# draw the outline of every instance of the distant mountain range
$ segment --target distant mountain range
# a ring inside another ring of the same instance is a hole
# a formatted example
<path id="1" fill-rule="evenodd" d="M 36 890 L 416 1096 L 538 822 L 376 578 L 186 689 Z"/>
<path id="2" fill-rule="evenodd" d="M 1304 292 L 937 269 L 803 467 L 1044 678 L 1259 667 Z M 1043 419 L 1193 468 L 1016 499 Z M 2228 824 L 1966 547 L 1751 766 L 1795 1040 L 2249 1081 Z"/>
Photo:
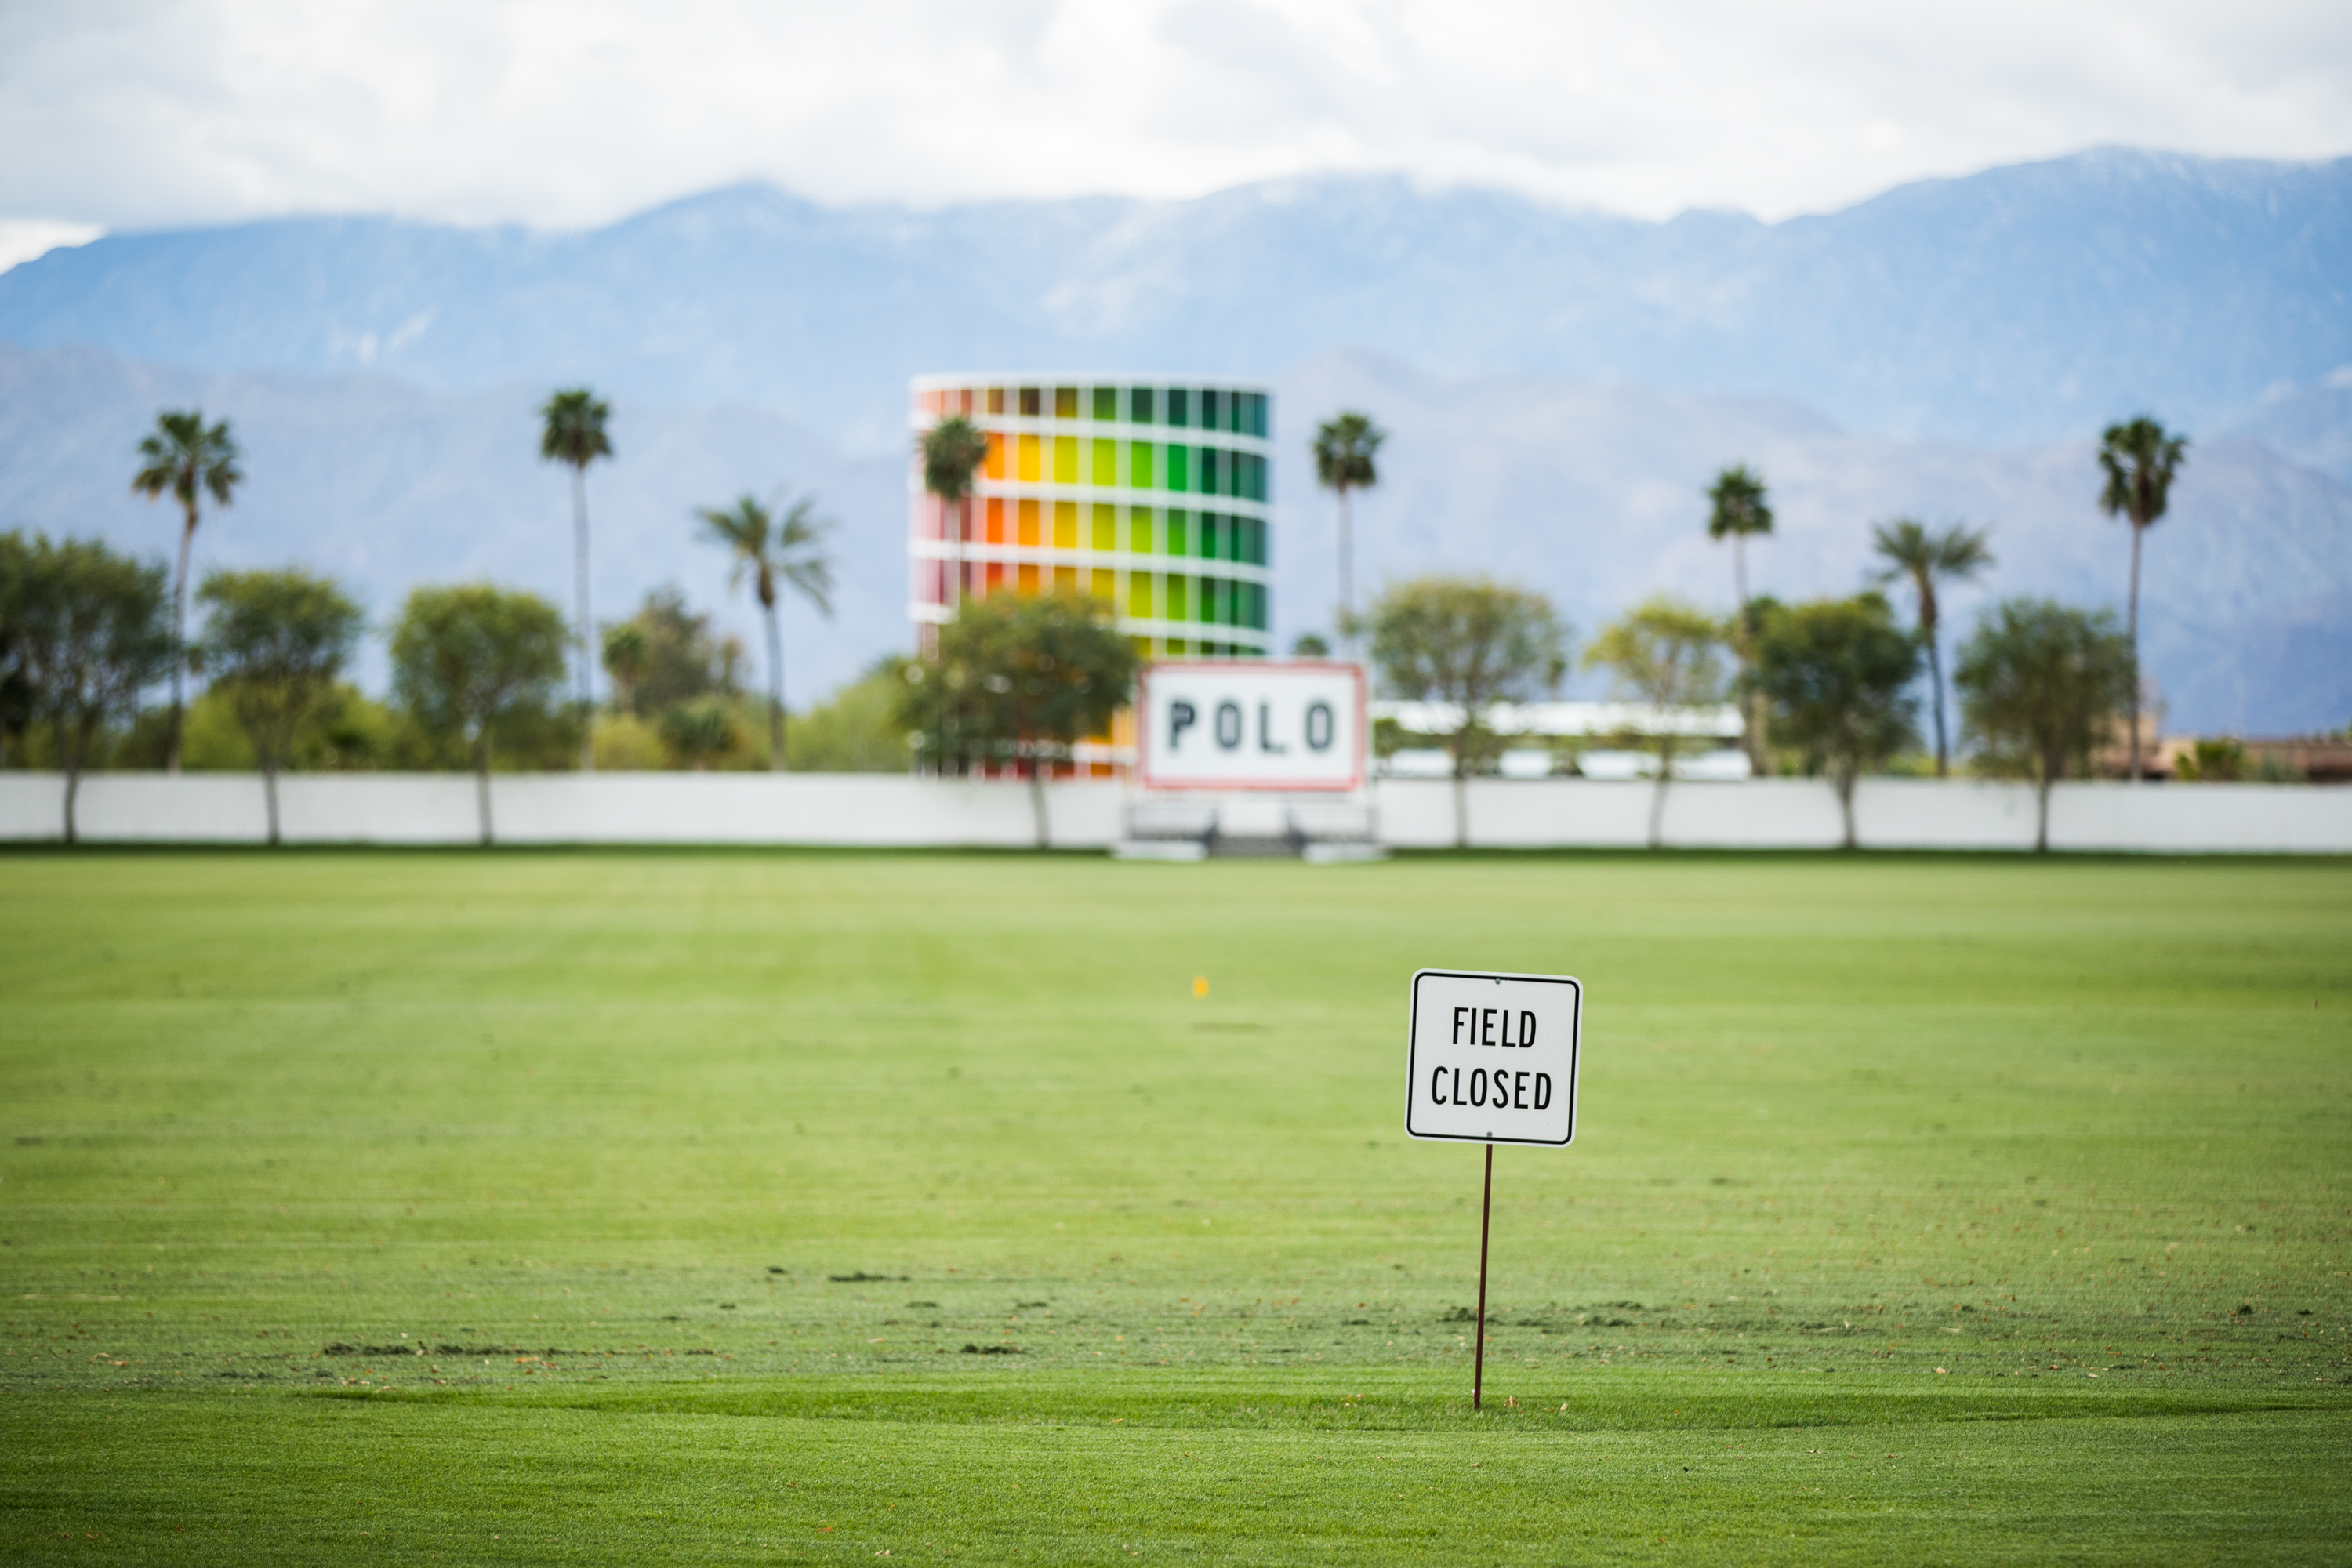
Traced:
<path id="1" fill-rule="evenodd" d="M 1737 214 L 1691 213 L 1664 224 L 1564 210 L 1488 190 L 1422 191 L 1395 177 L 1327 177 L 1276 182 L 1181 203 L 1099 199 L 982 204 L 923 212 L 890 207 L 824 208 L 762 184 L 711 192 L 584 234 L 460 228 L 373 217 L 295 218 L 201 230 L 115 236 L 0 273 L 0 339 L 32 347 L 73 343 L 214 374 L 385 372 L 440 392 L 582 379 L 640 404 L 760 405 L 860 449 L 898 445 L 908 375 L 929 369 L 1122 366 L 1260 377 L 1335 348 L 1368 351 L 1448 374 L 1510 372 L 1803 402 L 1854 431 L 1984 445 L 2074 440 L 2141 408 L 2201 434 L 2352 363 L 2352 160 L 2286 164 L 2104 151 L 1903 187 L 1836 214 L 1767 225 Z"/>
<path id="2" fill-rule="evenodd" d="M 561 474 L 537 460 L 533 407 L 553 384 L 584 380 L 615 397 L 617 459 L 591 475 L 598 615 L 622 615 L 649 588 L 674 582 L 759 646 L 717 551 L 693 542 L 688 510 L 789 483 L 840 519 L 837 619 L 787 606 L 787 668 L 799 704 L 905 647 L 906 377 L 920 370 L 1067 365 L 1265 378 L 1278 392 L 1275 616 L 1280 638 L 1330 626 L 1332 516 L 1303 456 L 1312 422 L 1344 405 L 1369 408 L 1391 430 L 1380 487 L 1359 502 L 1360 582 L 1433 568 L 1484 571 L 1543 587 L 1587 632 L 1658 588 L 1727 606 L 1729 563 L 1703 538 L 1701 487 L 1727 461 L 1756 463 L 1771 484 L 1780 531 L 1752 554 L 1758 588 L 1787 597 L 1853 591 L 1866 574 L 1868 524 L 1896 513 L 1990 523 L 2000 563 L 1981 588 L 1953 595 L 1947 622 L 1957 638 L 1984 594 L 2029 592 L 2121 606 L 2127 538 L 2095 509 L 2097 426 L 2145 407 L 2195 437 L 2171 513 L 2149 537 L 2144 608 L 2149 666 L 2179 729 L 2280 731 L 2343 725 L 2352 701 L 2352 163 L 2229 163 L 2113 151 L 1905 188 L 1838 214 L 1769 226 L 1714 213 L 1659 224 L 1562 212 L 1491 192 L 1420 192 L 1394 179 L 1295 180 L 1180 204 L 1097 200 L 907 210 L 822 208 L 762 186 L 719 191 L 582 236 L 331 217 L 107 238 L 0 272 L 0 522 L 164 549 L 173 520 L 127 493 L 131 446 L 159 407 L 195 403 L 235 420 L 251 477 L 233 509 L 205 525 L 200 563 L 306 562 L 347 578 L 384 618 L 414 583 L 490 576 L 569 601 L 569 508 Z"/>

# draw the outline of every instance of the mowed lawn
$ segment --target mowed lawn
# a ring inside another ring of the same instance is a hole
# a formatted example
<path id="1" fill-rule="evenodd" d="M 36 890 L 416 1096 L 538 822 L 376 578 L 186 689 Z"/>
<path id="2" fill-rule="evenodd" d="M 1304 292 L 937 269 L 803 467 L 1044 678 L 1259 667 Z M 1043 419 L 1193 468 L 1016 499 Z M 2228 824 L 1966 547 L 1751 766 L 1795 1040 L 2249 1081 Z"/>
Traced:
<path id="1" fill-rule="evenodd" d="M 2352 1527 L 2352 868 L 2341 863 L 1838 857 L 1430 857 L 1363 867 L 1120 865 L 1096 858 L 766 853 L 26 853 L 0 854 L 0 1559 L 31 1561 L 1904 1563 L 2346 1562 Z M 1576 973 L 1588 986 L 1578 1143 L 1496 1156 L 1486 1410 L 1469 1410 L 1480 1151 L 1403 1138 L 1403 1027 L 1409 974 L 1426 965 Z"/>

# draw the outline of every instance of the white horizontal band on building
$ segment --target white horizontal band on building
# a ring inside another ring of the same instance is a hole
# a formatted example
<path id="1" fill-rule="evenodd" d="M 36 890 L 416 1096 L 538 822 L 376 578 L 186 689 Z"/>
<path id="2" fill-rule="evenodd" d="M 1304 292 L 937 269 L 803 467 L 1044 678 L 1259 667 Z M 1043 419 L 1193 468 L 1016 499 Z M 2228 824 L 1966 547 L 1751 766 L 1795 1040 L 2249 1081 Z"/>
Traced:
<path id="1" fill-rule="evenodd" d="M 1663 708 L 1644 704 L 1575 701 L 1551 701 L 1519 704 L 1496 703 L 1481 714 L 1481 728 L 1496 735 L 1539 735 L 1569 738 L 1636 735 L 1727 739 L 1742 736 L 1745 727 L 1737 707 L 1728 704 L 1701 707 Z M 1463 727 L 1463 709 L 1457 704 L 1377 700 L 1370 705 L 1373 721 L 1391 720 L 1408 732 L 1429 735 L 1452 735 Z"/>

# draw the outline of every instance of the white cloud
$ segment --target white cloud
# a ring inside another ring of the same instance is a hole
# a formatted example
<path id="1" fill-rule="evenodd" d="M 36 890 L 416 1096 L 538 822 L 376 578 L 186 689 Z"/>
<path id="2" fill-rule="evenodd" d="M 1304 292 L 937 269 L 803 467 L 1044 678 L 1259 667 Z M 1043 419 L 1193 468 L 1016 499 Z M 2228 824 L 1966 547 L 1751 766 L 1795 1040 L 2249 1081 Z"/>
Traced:
<path id="1" fill-rule="evenodd" d="M 84 245 L 103 234 L 103 226 L 92 223 L 35 218 L 0 218 L 0 273 L 23 261 L 36 258 L 57 247 Z"/>
<path id="2" fill-rule="evenodd" d="M 1394 169 L 1433 182 L 1474 181 L 1658 217 L 1692 205 L 1738 206 L 1768 216 L 1832 208 L 1901 181 L 2118 142 L 2217 154 L 2311 158 L 2352 151 L 2352 10 L 2336 0 L 2194 5 L 2147 0 L 1932 0 L 1904 5 L 1828 0 L 1763 6 L 1735 0 L 1615 0 L 1580 5 L 1483 0 L 869 0 L 856 5 L 611 0 L 98 0 L 68 7 L 0 6 L 1 212 L 131 227 L 299 211 L 376 210 L 463 221 L 593 224 L 698 188 L 759 176 L 828 201 L 941 201 L 1097 192 L 1181 196 L 1254 179 L 1326 169 Z"/>

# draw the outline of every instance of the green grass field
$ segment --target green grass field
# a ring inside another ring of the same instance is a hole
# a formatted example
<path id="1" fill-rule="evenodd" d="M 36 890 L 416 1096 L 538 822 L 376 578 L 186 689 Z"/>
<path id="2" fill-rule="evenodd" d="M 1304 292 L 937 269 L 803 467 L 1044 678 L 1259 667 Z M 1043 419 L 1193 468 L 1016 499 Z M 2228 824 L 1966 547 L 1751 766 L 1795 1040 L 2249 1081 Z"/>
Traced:
<path id="1" fill-rule="evenodd" d="M 667 1561 L 2164 1563 L 2352 1561 L 2352 868 L 2342 864 L 1861 858 L 1427 858 L 1365 867 L 1118 865 L 1093 858 L 711 853 L 16 853 L 0 856 L 0 1549 L 8 1561 Z M 1402 1135 L 1406 981 L 1423 964 L 1574 973 L 1589 987 L 1578 1144 L 1497 1155 L 1486 1410 L 1468 1408 L 1480 1152 Z"/>

